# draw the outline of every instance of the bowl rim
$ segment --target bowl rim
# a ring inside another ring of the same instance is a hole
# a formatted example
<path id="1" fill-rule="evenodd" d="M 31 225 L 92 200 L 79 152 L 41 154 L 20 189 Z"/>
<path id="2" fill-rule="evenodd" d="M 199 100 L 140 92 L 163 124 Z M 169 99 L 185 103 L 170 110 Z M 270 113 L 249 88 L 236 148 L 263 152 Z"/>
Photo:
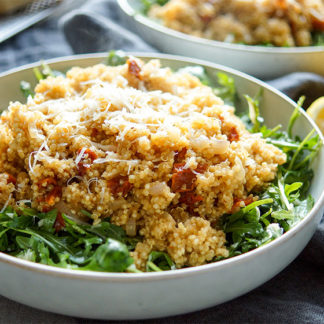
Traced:
<path id="1" fill-rule="evenodd" d="M 131 19 L 153 30 L 177 39 L 193 43 L 197 45 L 213 47 L 215 51 L 221 48 L 229 50 L 235 50 L 249 53 L 270 54 L 268 55 L 277 54 L 298 54 L 296 55 L 309 54 L 324 53 L 324 45 L 322 46 L 280 47 L 271 47 L 256 45 L 248 45 L 232 43 L 228 43 L 204 38 L 183 33 L 164 26 L 160 24 L 134 9 L 128 0 L 117 0 L 120 9 Z"/>
<path id="2" fill-rule="evenodd" d="M 46 265 L 25 260 L 0 252 L 0 262 L 5 263 L 16 268 L 22 269 L 41 274 L 70 279 L 80 279 L 103 282 L 114 282 L 123 283 L 156 281 L 189 277 L 199 274 L 204 274 L 215 271 L 220 268 L 224 269 L 250 260 L 278 246 L 292 238 L 314 219 L 324 204 L 324 186 L 319 198 L 309 213 L 291 229 L 278 238 L 265 245 L 235 257 L 212 263 L 188 268 L 158 272 L 130 273 L 119 273 L 88 271 L 68 269 Z M 193 59 L 186 57 L 166 54 L 154 53 L 149 53 L 127 52 L 126 54 L 145 59 L 158 59 L 204 66 L 213 69 L 224 71 L 249 81 L 270 91 L 275 95 L 280 97 L 292 106 L 296 107 L 296 103 L 283 93 L 262 81 L 245 73 L 236 70 L 222 65 L 198 59 Z M 43 61 L 39 61 L 25 65 L 0 73 L 0 78 L 8 76 L 38 67 L 43 62 L 50 64 L 60 63 L 73 64 L 75 60 L 105 59 L 108 53 L 95 53 L 93 54 L 85 54 L 60 57 Z M 324 144 L 324 139 L 323 135 L 315 123 L 306 113 L 303 109 L 299 108 L 300 112 L 306 119 L 309 124 L 313 127 Z"/>

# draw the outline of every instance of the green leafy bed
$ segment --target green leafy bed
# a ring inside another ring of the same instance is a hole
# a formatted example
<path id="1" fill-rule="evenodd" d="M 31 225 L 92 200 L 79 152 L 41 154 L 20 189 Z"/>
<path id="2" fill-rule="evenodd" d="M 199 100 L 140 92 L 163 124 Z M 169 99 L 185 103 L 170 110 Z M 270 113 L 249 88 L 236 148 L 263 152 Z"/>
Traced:
<path id="1" fill-rule="evenodd" d="M 145 15 L 147 15 L 150 9 L 153 5 L 156 5 L 163 6 L 169 2 L 169 0 L 140 0 L 141 6 L 141 12 Z M 320 31 L 316 31 L 312 32 L 312 46 L 324 46 L 324 32 Z M 258 46 L 262 46 L 272 47 L 276 46 L 270 43 L 265 43 L 263 44 L 258 44 Z M 244 43 L 239 43 L 244 45 L 246 44 Z M 283 47 L 289 47 L 289 45 L 285 46 Z"/>
<path id="2" fill-rule="evenodd" d="M 260 199 L 250 204 L 233 214 L 224 215 L 220 224 L 226 234 L 227 244 L 231 257 L 247 252 L 268 243 L 286 232 L 307 215 L 314 203 L 313 198 L 308 193 L 313 175 L 310 165 L 320 148 L 321 144 L 320 138 L 311 131 L 303 140 L 292 135 L 293 126 L 300 114 L 298 109 L 302 103 L 300 101 L 290 120 L 287 131 L 282 131 L 280 125 L 272 129 L 268 129 L 263 123 L 263 119 L 259 114 L 259 106 L 262 95 L 261 93 L 255 99 L 246 96 L 249 112 L 241 117 L 250 131 L 256 133 L 261 133 L 266 140 L 284 151 L 287 155 L 287 162 L 279 168 L 277 177 L 263 193 L 257 193 Z M 41 213 L 31 208 L 19 208 L 18 213 L 10 206 L 0 212 L 0 251 L 27 260 L 58 267 L 73 269 L 112 272 L 141 272 L 135 268 L 133 260 L 130 256 L 130 251 L 133 251 L 140 237 L 133 238 L 127 237 L 123 229 L 110 223 L 108 219 L 97 225 L 79 224 L 55 210 L 45 213 Z M 216 94 L 224 99 L 228 103 L 234 104 L 236 97 L 235 87 L 233 79 L 224 73 L 218 73 L 218 84 L 213 88 Z M 149 256 L 145 271 L 159 271 L 175 269 L 175 265 L 167 254 L 163 252 L 153 251 Z M 204 84 L 214 86 L 201 66 L 195 66 L 181 69 L 198 77 Z M 111 52 L 108 57 L 107 64 L 112 65 L 125 64 L 126 56 L 120 52 Z M 38 80 L 60 73 L 50 69 L 47 65 L 43 65 L 42 70 L 34 69 L 35 75 Z M 23 81 L 21 85 L 22 91 L 26 96 L 33 95 L 32 87 L 27 83 Z M 87 216 L 92 217 L 87 211 L 83 211 Z M 219 257 L 212 261 L 220 261 Z"/>

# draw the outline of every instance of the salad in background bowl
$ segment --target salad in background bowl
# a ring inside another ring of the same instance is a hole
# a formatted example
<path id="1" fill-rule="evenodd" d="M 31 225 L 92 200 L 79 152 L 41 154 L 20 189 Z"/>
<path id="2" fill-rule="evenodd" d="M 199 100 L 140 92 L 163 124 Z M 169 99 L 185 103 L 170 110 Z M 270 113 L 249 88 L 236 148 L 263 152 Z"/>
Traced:
<path id="1" fill-rule="evenodd" d="M 142 0 L 143 11 L 148 17 L 158 20 L 165 26 L 193 36 L 230 43 L 235 43 L 249 45 L 284 47 L 317 46 L 324 45 L 324 5 L 321 0 L 291 1 L 284 0 L 266 1 L 250 1 L 230 0 L 213 2 L 209 1 L 165 0 L 152 1 L 148 0 Z"/>

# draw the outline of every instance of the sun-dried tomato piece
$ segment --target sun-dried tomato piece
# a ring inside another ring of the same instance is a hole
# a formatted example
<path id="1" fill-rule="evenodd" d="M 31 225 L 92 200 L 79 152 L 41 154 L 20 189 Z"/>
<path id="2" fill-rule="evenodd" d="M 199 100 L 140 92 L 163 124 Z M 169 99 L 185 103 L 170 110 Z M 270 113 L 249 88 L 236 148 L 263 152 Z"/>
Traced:
<path id="1" fill-rule="evenodd" d="M 228 135 L 228 140 L 231 142 L 240 140 L 239 139 L 239 135 L 235 127 L 233 127 L 230 129 L 230 133 Z"/>
<path id="2" fill-rule="evenodd" d="M 44 188 L 50 185 L 54 186 L 53 187 L 45 197 L 46 198 L 41 198 L 40 201 L 45 201 L 47 205 L 52 206 L 55 204 L 56 200 L 57 197 L 61 197 L 62 193 L 62 188 L 59 186 L 58 185 L 57 180 L 51 177 L 48 177 L 41 180 L 37 183 L 39 189 Z M 48 210 L 44 210 L 44 207 L 43 210 L 45 212 Z"/>
<path id="3" fill-rule="evenodd" d="M 217 198 L 215 198 L 213 206 L 214 205 L 216 208 L 218 205 L 219 199 Z"/>
<path id="4" fill-rule="evenodd" d="M 83 153 L 82 159 L 80 160 L 85 159 L 85 155 L 88 155 L 88 157 L 91 161 L 92 163 L 96 158 L 97 160 L 97 154 L 91 150 L 90 149 L 86 149 Z M 82 149 L 79 149 L 78 152 L 79 155 Z"/>
<path id="5" fill-rule="evenodd" d="M 96 138 L 99 133 L 98 129 L 96 128 L 92 128 L 91 132 L 91 136 L 95 138 L 95 136 Z"/>
<path id="6" fill-rule="evenodd" d="M 172 179 L 171 188 L 173 192 L 186 192 L 194 190 L 194 187 L 196 179 L 196 174 L 189 168 L 187 169 L 183 169 L 179 170 L 175 173 L 172 175 Z"/>
<path id="7" fill-rule="evenodd" d="M 205 172 L 208 168 L 208 164 L 204 163 L 198 163 L 197 168 L 195 170 L 196 172 L 201 173 L 205 173 Z"/>
<path id="8" fill-rule="evenodd" d="M 112 179 L 111 179 L 107 181 L 108 187 L 109 188 L 111 193 L 116 197 L 119 192 L 120 185 L 120 181 L 119 177 L 117 177 Z"/>
<path id="9" fill-rule="evenodd" d="M 94 160 L 97 159 L 97 154 L 91 150 L 90 149 L 86 149 L 83 154 L 80 161 L 78 162 L 77 166 L 80 174 L 83 175 L 87 172 L 85 171 L 90 168 Z M 89 158 L 91 162 L 91 164 L 83 162 L 87 159 L 88 158 Z M 82 149 L 80 149 L 79 148 L 78 153 L 79 155 Z M 87 154 L 87 158 L 86 157 Z"/>
<path id="10" fill-rule="evenodd" d="M 213 16 L 209 15 L 200 15 L 200 19 L 206 24 L 210 23 L 213 19 Z"/>
<path id="11" fill-rule="evenodd" d="M 38 184 L 39 189 L 46 186 L 51 185 L 57 186 L 55 185 L 57 185 L 57 181 L 53 178 L 52 177 L 48 177 L 43 179 L 39 181 L 38 180 L 37 186 Z"/>
<path id="12" fill-rule="evenodd" d="M 51 209 L 51 207 L 47 206 L 43 206 L 42 208 L 42 212 L 46 213 L 50 211 Z"/>
<path id="13" fill-rule="evenodd" d="M 191 206 L 199 202 L 203 201 L 203 197 L 192 192 L 182 192 L 179 201 L 181 203 L 187 204 L 185 205 Z"/>
<path id="14" fill-rule="evenodd" d="M 311 22 L 314 30 L 320 31 L 324 31 L 324 15 L 315 10 L 311 10 L 310 12 L 311 18 Z"/>
<path id="15" fill-rule="evenodd" d="M 45 199 L 45 201 L 49 206 L 53 206 L 55 203 L 57 198 L 62 196 L 62 188 L 58 186 L 55 186 L 48 194 Z"/>
<path id="16" fill-rule="evenodd" d="M 91 150 L 90 149 L 86 149 L 84 153 L 85 154 L 87 154 L 93 164 L 93 162 L 96 158 L 97 160 L 97 154 Z"/>
<path id="17" fill-rule="evenodd" d="M 135 76 L 136 78 L 141 79 L 141 74 L 140 76 L 141 69 L 140 67 L 135 60 L 129 59 L 128 61 L 127 59 L 128 68 L 128 72 Z"/>
<path id="18" fill-rule="evenodd" d="M 183 170 L 185 165 L 187 164 L 183 162 L 181 163 L 174 163 L 172 173 L 176 173 Z"/>
<path id="19" fill-rule="evenodd" d="M 13 183 L 12 184 L 16 185 L 17 181 L 17 179 L 12 175 L 8 173 L 7 174 L 8 178 L 7 179 L 7 184 Z"/>
<path id="20" fill-rule="evenodd" d="M 108 185 L 108 186 L 111 192 L 115 197 L 120 193 L 125 197 L 131 190 L 133 188 L 133 184 L 130 183 L 127 176 L 118 176 L 114 178 L 107 181 Z"/>
<path id="21" fill-rule="evenodd" d="M 203 197 L 192 192 L 182 192 L 179 201 L 179 203 L 182 203 L 186 205 L 186 208 L 189 213 L 194 214 L 195 214 L 194 209 L 196 204 L 199 202 L 203 201 Z"/>
<path id="22" fill-rule="evenodd" d="M 88 168 L 89 170 L 90 166 L 91 165 L 85 164 L 83 164 L 79 162 L 78 165 L 78 169 L 79 173 L 81 176 L 85 175 L 85 174 Z"/>
<path id="23" fill-rule="evenodd" d="M 130 192 L 133 187 L 133 183 L 132 185 L 128 180 L 125 180 L 122 185 L 121 188 L 121 192 L 123 196 L 125 196 Z"/>
<path id="24" fill-rule="evenodd" d="M 36 199 L 40 202 L 44 202 L 49 206 L 53 206 L 55 203 L 57 198 L 62 196 L 62 189 L 60 186 L 56 185 L 44 196 L 39 197 Z M 43 210 L 44 212 L 48 211 L 48 208 L 44 207 Z"/>
<path id="25" fill-rule="evenodd" d="M 58 213 L 53 226 L 55 230 L 56 234 L 57 233 L 62 230 L 65 226 L 65 222 L 63 217 L 61 213 L 59 211 Z"/>
<path id="26" fill-rule="evenodd" d="M 242 202 L 244 202 L 245 206 L 247 206 L 254 202 L 254 201 L 253 197 L 249 196 L 251 197 L 247 197 L 246 199 L 234 198 L 234 202 L 232 208 L 231 213 L 235 212 L 239 207 L 240 209 L 241 203 Z"/>
<path id="27" fill-rule="evenodd" d="M 287 3 L 287 1 L 285 0 L 276 0 L 276 4 L 277 8 L 284 10 L 286 10 L 288 8 Z"/>
<path id="28" fill-rule="evenodd" d="M 180 151 L 176 151 L 174 155 L 174 163 L 179 163 L 183 161 L 185 157 L 187 152 L 187 148 L 183 147 Z"/>

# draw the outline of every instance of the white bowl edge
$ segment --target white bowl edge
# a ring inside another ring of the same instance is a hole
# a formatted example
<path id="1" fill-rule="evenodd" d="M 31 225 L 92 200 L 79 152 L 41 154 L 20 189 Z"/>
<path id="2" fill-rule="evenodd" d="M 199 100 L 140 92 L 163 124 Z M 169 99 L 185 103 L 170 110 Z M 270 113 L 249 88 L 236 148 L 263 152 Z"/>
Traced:
<path id="1" fill-rule="evenodd" d="M 167 271 L 160 273 L 140 273 L 136 274 L 124 273 L 103 273 L 91 271 L 86 271 L 63 269 L 36 263 L 20 259 L 0 252 L 0 261 L 25 269 L 61 277 L 78 278 L 85 278 L 91 280 L 98 280 L 103 281 L 107 280 L 115 282 L 123 281 L 143 281 L 160 280 L 193 275 L 197 272 L 207 272 L 212 271 L 217 268 L 232 266 L 244 259 L 248 259 L 264 253 L 268 250 L 274 248 L 294 236 L 305 226 L 311 222 L 324 204 L 324 189 L 316 202 L 310 213 L 295 226 L 282 236 L 264 246 L 235 257 L 217 262 L 190 268 Z M 279 91 L 264 82 L 246 74 L 224 66 L 202 60 L 182 57 L 174 55 L 150 53 L 141 53 L 133 52 L 127 54 L 144 58 L 151 58 L 166 59 L 184 62 L 197 65 L 203 65 L 228 72 L 244 78 L 267 89 L 286 100 L 292 105 L 296 105 L 296 103 Z M 44 61 L 48 64 L 58 63 L 63 61 L 67 62 L 82 59 L 105 58 L 107 53 L 94 53 L 96 54 L 72 55 L 48 60 Z M 24 70 L 39 66 L 42 62 L 37 62 L 29 64 L 1 73 L 0 78 Z M 324 139 L 322 134 L 316 124 L 309 117 L 304 110 L 300 109 L 301 114 L 306 118 L 324 143 Z"/>

